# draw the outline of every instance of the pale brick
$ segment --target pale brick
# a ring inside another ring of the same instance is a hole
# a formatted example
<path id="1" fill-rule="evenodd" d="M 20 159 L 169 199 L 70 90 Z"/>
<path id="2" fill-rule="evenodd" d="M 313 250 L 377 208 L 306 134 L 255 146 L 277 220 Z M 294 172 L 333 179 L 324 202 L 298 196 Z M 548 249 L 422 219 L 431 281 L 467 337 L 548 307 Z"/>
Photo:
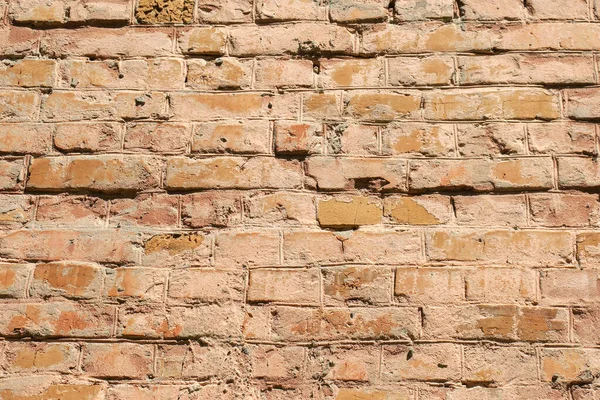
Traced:
<path id="1" fill-rule="evenodd" d="M 420 261 L 421 257 L 420 251 L 421 245 L 421 240 L 417 232 L 413 231 L 391 230 L 387 230 L 374 231 L 362 230 L 352 231 L 347 235 L 343 236 L 344 245 L 343 247 L 344 259 L 350 262 L 357 262 L 371 264 L 400 264 Z"/>
<path id="2" fill-rule="evenodd" d="M 571 157 L 557 157 L 558 167 L 558 184 L 560 189 L 579 188 L 592 188 L 600 186 L 600 166 L 595 158 Z"/>
<path id="3" fill-rule="evenodd" d="M 64 123 L 56 124 L 56 128 L 54 134 L 54 146 L 59 150 L 63 152 L 94 152 L 117 151 L 121 149 L 122 128 L 120 124 L 116 123 L 104 123 L 100 122 L 94 123 L 87 123 Z"/>
<path id="4" fill-rule="evenodd" d="M 241 60 L 236 58 L 222 57 L 211 61 L 200 59 L 193 59 L 187 60 L 187 72 L 186 87 L 193 89 L 249 89 L 252 77 L 252 60 Z"/>
<path id="5" fill-rule="evenodd" d="M 222 227 L 236 225 L 241 223 L 241 199 L 240 194 L 233 192 L 213 191 L 215 192 L 206 192 L 187 195 L 182 196 L 181 203 L 181 216 L 183 224 L 192 228 L 197 228 L 207 226 L 217 226 Z"/>
<path id="6" fill-rule="evenodd" d="M 147 302 L 158 302 L 163 300 L 163 296 L 166 279 L 166 271 L 154 269 L 142 268 L 120 268 L 106 271 L 105 290 L 105 295 L 110 299 L 123 299 L 130 298 L 143 300 Z"/>
<path id="7" fill-rule="evenodd" d="M 590 270 L 570 269 L 568 270 L 549 270 L 541 272 L 540 286 L 541 288 L 541 299 L 543 304 L 573 304 L 578 305 L 586 303 L 598 303 L 600 300 L 600 270 Z"/>
<path id="8" fill-rule="evenodd" d="M 535 303 L 537 300 L 537 287 L 538 273 L 534 270 L 515 268 L 487 268 L 483 267 L 472 270 L 465 271 L 465 292 L 466 300 L 487 303 Z"/>
<path id="9" fill-rule="evenodd" d="M 232 153 L 261 154 L 270 153 L 269 142 L 269 122 L 265 120 L 247 120 L 243 121 L 229 121 L 200 123 L 195 127 L 193 135 L 191 148 L 192 152 L 205 153 Z"/>
<path id="10" fill-rule="evenodd" d="M 468 226 L 502 226 L 521 227 L 527 226 L 527 209 L 525 196 L 521 195 L 481 195 L 477 196 L 457 196 L 453 197 L 455 211 L 458 224 Z"/>
<path id="11" fill-rule="evenodd" d="M 598 263 L 597 259 L 600 255 L 600 234 L 597 232 L 583 232 L 578 234 L 576 239 L 577 251 L 577 259 L 580 264 L 585 265 L 597 265 Z"/>
<path id="12" fill-rule="evenodd" d="M 318 87 L 328 88 L 347 87 L 372 87 L 383 86 L 384 82 L 384 60 L 380 59 L 324 59 L 319 61 L 319 74 L 317 78 Z"/>
<path id="13" fill-rule="evenodd" d="M 525 154 L 525 129 L 523 125 L 518 123 L 486 123 L 482 124 L 457 124 L 457 142 L 460 155 L 465 156 L 479 156 Z M 547 135 L 547 128 L 545 128 L 545 135 Z M 544 127 L 549 126 L 544 123 Z"/>
<path id="14" fill-rule="evenodd" d="M 58 195 L 56 196 L 44 196 L 39 198 L 36 216 L 36 221 L 43 226 L 54 226 L 77 227 L 104 227 L 108 211 L 108 203 L 100 198 L 85 196 L 72 196 Z"/>
<path id="15" fill-rule="evenodd" d="M 319 154 L 323 152 L 323 125 L 319 124 L 304 124 L 284 122 L 277 121 L 274 126 L 275 152 L 277 154 L 303 155 L 310 154 Z"/>
<path id="16" fill-rule="evenodd" d="M 124 138 L 123 145 L 124 150 L 136 152 L 148 152 L 168 154 L 181 154 L 185 152 L 189 143 L 191 134 L 191 126 L 184 124 L 164 122 L 166 123 L 136 123 L 128 124 Z"/>
<path id="17" fill-rule="evenodd" d="M 341 120 L 342 114 L 340 107 L 340 96 L 333 92 L 326 92 L 320 93 L 307 93 L 303 95 L 302 114 L 304 119 L 315 120 Z"/>
<path id="18" fill-rule="evenodd" d="M 25 170 L 24 159 L 0 159 L 0 190 L 5 191 L 11 191 L 22 190 L 24 183 L 26 172 Z"/>
<path id="19" fill-rule="evenodd" d="M 382 131 L 382 154 L 389 155 L 446 156 L 450 156 L 454 155 L 454 137 L 453 126 L 446 124 L 404 123 L 387 125 Z"/>
<path id="20" fill-rule="evenodd" d="M 353 266 L 322 269 L 324 301 L 327 306 L 336 306 L 368 304 L 377 305 L 389 304 L 391 301 L 389 290 L 392 284 L 393 278 L 393 272 L 387 268 Z"/>
<path id="21" fill-rule="evenodd" d="M 252 19 L 253 0 L 198 0 L 197 3 L 199 21 L 205 23 L 227 23 L 250 22 Z"/>
<path id="22" fill-rule="evenodd" d="M 344 258 L 342 243 L 343 238 L 327 231 L 289 231 L 284 233 L 283 238 L 283 260 L 284 264 L 293 265 L 306 265 L 336 263 L 342 262 Z"/>
<path id="23" fill-rule="evenodd" d="M 221 28 L 205 27 L 198 27 L 180 31 L 178 33 L 178 45 L 182 53 L 196 55 L 220 55 L 224 54 L 227 38 L 225 32 Z"/>
<path id="24" fill-rule="evenodd" d="M 577 227 L 598 226 L 600 223 L 600 206 L 599 199 L 597 194 L 574 193 L 573 194 L 565 193 L 557 194 L 543 193 L 529 194 L 529 201 L 530 219 L 532 224 L 538 226 L 573 226 Z"/>
<path id="25" fill-rule="evenodd" d="M 553 153 L 560 154 L 595 154 L 595 125 L 575 123 L 560 123 L 558 124 L 529 124 L 527 127 L 530 151 L 535 154 Z"/>
<path id="26" fill-rule="evenodd" d="M 381 378 L 386 381 L 402 381 L 409 380 L 426 381 L 430 380 L 443 381 L 449 381 L 458 379 L 461 374 L 461 351 L 459 345 L 446 343 L 438 344 L 425 344 L 412 346 L 398 345 L 384 346 L 383 350 Z"/>
<path id="27" fill-rule="evenodd" d="M 417 304 L 454 303 L 463 301 L 465 294 L 463 273 L 459 270 L 455 270 L 442 268 L 404 268 L 396 268 L 395 276 L 394 294 L 401 303 Z"/>
<path id="28" fill-rule="evenodd" d="M 177 197 L 159 193 L 151 193 L 149 194 L 140 194 L 133 198 L 120 198 L 111 200 L 110 205 L 109 225 L 116 228 L 125 227 L 176 227 L 178 219 L 178 206 L 179 202 Z"/>
<path id="29" fill-rule="evenodd" d="M 53 130 L 51 126 L 40 124 L 0 124 L 0 153 L 25 154 L 41 155 L 50 152 L 51 147 Z"/>
<path id="30" fill-rule="evenodd" d="M 0 227 L 19 227 L 33 220 L 34 218 L 35 201 L 33 197 L 22 195 L 16 195 L 0 194 Z"/>
<path id="31" fill-rule="evenodd" d="M 325 19 L 325 13 L 323 8 L 319 7 L 320 2 L 311 0 L 286 0 L 282 1 L 270 0 L 260 0 L 256 2 L 256 19 L 265 22 L 291 21 L 296 20 L 314 20 Z"/>
<path id="32" fill-rule="evenodd" d="M 0 29 L 0 55 L 11 57 L 20 57 L 37 54 L 38 45 L 43 33 L 42 31 L 30 29 L 25 27 L 7 26 L 2 26 Z M 4 11 L 2 8 L 0 11 Z"/>
<path id="33" fill-rule="evenodd" d="M 595 345 L 600 344 L 600 333 L 597 328 L 600 318 L 600 308 L 596 305 L 591 305 L 586 308 L 574 308 L 572 312 L 573 314 L 573 320 L 572 324 L 573 328 L 573 342 L 580 343 L 586 345 Z"/>
<path id="34" fill-rule="evenodd" d="M 26 285 L 30 274 L 34 267 L 32 264 L 16 264 L 0 263 L 0 298 L 24 298 L 26 294 Z"/>
<path id="35" fill-rule="evenodd" d="M 542 380 L 548 382 L 581 383 L 591 383 L 600 371 L 600 350 L 596 349 L 568 348 L 557 348 L 555 349 L 540 349 L 540 355 L 541 363 L 540 367 Z"/>
<path id="36" fill-rule="evenodd" d="M 420 118 L 421 106 L 421 98 L 419 94 L 414 94 L 395 92 L 348 92 L 345 97 L 345 108 L 344 113 L 348 116 L 361 120 L 374 121 L 380 122 L 401 119 L 416 119 Z"/>
<path id="37" fill-rule="evenodd" d="M 224 232 L 217 235 L 215 246 L 215 265 L 219 267 L 230 269 L 240 268 L 243 266 L 271 266 L 280 264 L 279 249 L 280 239 L 278 231 L 260 231 L 256 232 L 248 231 L 240 232 Z"/>
<path id="38" fill-rule="evenodd" d="M 269 302 L 286 303 L 309 304 L 319 304 L 320 300 L 320 275 L 318 269 L 295 269 L 291 270 L 279 269 L 271 270 L 261 269 L 251 271 L 249 277 L 247 300 L 254 303 Z"/>
<path id="39" fill-rule="evenodd" d="M 329 10 L 330 10 L 330 16 L 332 21 L 340 23 L 360 23 L 384 21 L 388 19 L 389 12 L 388 11 L 389 3 L 384 0 L 336 0 L 331 2 Z"/>
<path id="40" fill-rule="evenodd" d="M 437 195 L 408 196 L 390 196 L 385 198 L 384 203 L 384 215 L 389 218 L 392 222 L 405 225 L 430 225 L 445 224 L 450 222 L 452 217 L 452 210 L 451 201 L 449 197 Z"/>
<path id="41" fill-rule="evenodd" d="M 276 192 L 271 194 L 255 193 L 243 198 L 244 209 L 244 218 L 246 218 L 246 223 L 265 225 L 277 224 L 296 225 L 316 225 L 316 209 L 312 195 L 308 194 L 289 192 Z"/>
<path id="42" fill-rule="evenodd" d="M 135 378 L 142 379 L 153 373 L 152 369 L 153 347 L 150 345 L 144 345 L 129 343 L 87 343 L 83 347 L 82 370 L 87 374 L 94 377 L 107 378 Z"/>
<path id="43" fill-rule="evenodd" d="M 451 85 L 455 79 L 454 62 L 451 57 L 441 56 L 431 56 L 422 58 L 414 57 L 407 57 L 391 58 L 388 60 L 389 82 L 391 85 L 408 86 Z"/>
<path id="44" fill-rule="evenodd" d="M 168 296 L 170 301 L 190 303 L 227 303 L 233 301 L 242 301 L 244 290 L 244 280 L 242 275 L 229 272 L 194 268 L 192 269 L 183 269 L 172 271 L 169 280 Z"/>
<path id="45" fill-rule="evenodd" d="M 252 376 L 255 378 L 278 379 L 293 379 L 299 377 L 302 373 L 305 354 L 305 349 L 301 347 L 293 346 L 278 347 L 270 345 L 259 345 L 250 347 L 250 356 L 252 364 Z"/>
<path id="46" fill-rule="evenodd" d="M 448 20 L 453 18 L 454 14 L 454 5 L 452 0 L 438 0 L 428 1 L 425 3 L 414 0 L 404 0 L 399 2 L 394 3 L 394 8 L 395 16 L 402 21 L 408 21 L 432 19 L 439 19 Z"/>
<path id="47" fill-rule="evenodd" d="M 378 131 L 378 127 L 369 125 L 347 124 L 346 123 L 334 125 L 327 125 L 326 130 L 327 154 L 369 155 L 379 155 Z"/>
<path id="48" fill-rule="evenodd" d="M 175 378 L 192 378 L 207 379 L 213 377 L 227 376 L 236 362 L 237 353 L 226 347 L 218 346 L 202 346 L 197 343 L 191 344 L 188 346 L 183 345 L 174 346 L 161 345 L 157 350 L 157 376 L 164 379 Z"/>
<path id="49" fill-rule="evenodd" d="M 34 87 L 51 87 L 55 86 L 56 74 L 56 62 L 52 60 L 23 59 L 23 60 L 12 61 L 6 60 L 0 64 L 0 85 L 5 86 Z"/>
<path id="50" fill-rule="evenodd" d="M 314 379 L 322 379 L 326 381 L 357 382 L 372 382 L 377 380 L 378 376 L 380 353 L 379 349 L 373 346 L 355 347 L 347 347 L 338 346 L 330 348 L 318 348 L 309 352 L 309 364 L 307 369 L 308 373 Z"/>
<path id="51" fill-rule="evenodd" d="M 573 89 L 565 91 L 565 97 L 567 100 L 566 111 L 569 118 L 581 120 L 592 120 L 600 118 L 600 108 L 598 105 L 598 101 L 600 98 L 600 92 L 594 88 L 587 89 Z"/>
<path id="52" fill-rule="evenodd" d="M 10 19 L 18 23 L 51 26 L 70 24 L 96 24 L 100 25 L 123 24 L 130 22 L 131 10 L 131 3 L 126 0 L 93 0 L 89 1 L 75 0 L 70 1 L 54 0 L 50 1 L 32 0 L 23 0 L 21 1 L 12 3 L 9 12 Z"/>
<path id="53" fill-rule="evenodd" d="M 1 90 L 0 91 L 0 121 L 5 122 L 22 122 L 34 120 L 36 116 L 37 112 L 36 110 L 39 106 L 40 101 L 39 96 L 36 92 L 2 90 Z"/>
<path id="54" fill-rule="evenodd" d="M 465 365 L 462 380 L 470 383 L 507 385 L 530 384 L 534 383 L 538 380 L 537 371 L 537 363 L 535 349 L 527 347 L 520 347 L 474 346 L 465 346 L 464 351 L 464 361 Z"/>
<path id="55" fill-rule="evenodd" d="M 199 232 L 183 232 L 171 234 L 157 234 L 150 237 L 144 244 L 144 253 L 142 259 L 142 263 L 147 266 L 158 267 L 184 265 L 208 265 L 210 262 L 212 241 L 214 240 L 210 235 Z"/>

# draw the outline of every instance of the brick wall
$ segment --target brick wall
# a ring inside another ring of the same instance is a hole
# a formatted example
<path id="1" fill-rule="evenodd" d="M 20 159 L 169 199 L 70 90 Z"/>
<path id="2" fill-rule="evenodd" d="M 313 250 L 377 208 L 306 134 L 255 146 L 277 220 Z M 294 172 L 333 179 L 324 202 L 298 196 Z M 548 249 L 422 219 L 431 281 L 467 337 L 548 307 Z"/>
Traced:
<path id="1" fill-rule="evenodd" d="M 596 0 L 131 0 L 0 0 L 0 291 L 0 400 L 199 400 L 203 399 L 430 400 L 600 399 L 600 247 L 600 167 L 598 162 L 600 2 Z"/>

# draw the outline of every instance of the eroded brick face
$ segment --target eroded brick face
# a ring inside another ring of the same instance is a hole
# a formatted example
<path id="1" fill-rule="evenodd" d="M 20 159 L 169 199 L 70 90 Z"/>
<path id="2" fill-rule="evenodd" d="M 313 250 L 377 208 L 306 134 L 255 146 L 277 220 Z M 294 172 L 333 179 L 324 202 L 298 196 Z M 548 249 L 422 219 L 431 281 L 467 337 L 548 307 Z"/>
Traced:
<path id="1" fill-rule="evenodd" d="M 0 0 L 0 400 L 595 400 L 600 400 L 600 125 L 600 0 Z"/>

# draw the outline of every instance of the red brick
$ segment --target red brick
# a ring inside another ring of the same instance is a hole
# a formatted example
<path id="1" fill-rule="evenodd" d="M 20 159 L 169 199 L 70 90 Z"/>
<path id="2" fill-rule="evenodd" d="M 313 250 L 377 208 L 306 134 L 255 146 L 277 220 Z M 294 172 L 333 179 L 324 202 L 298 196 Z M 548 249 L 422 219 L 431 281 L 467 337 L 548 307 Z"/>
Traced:
<path id="1" fill-rule="evenodd" d="M 379 155 L 378 131 L 378 127 L 369 125 L 345 124 L 327 125 L 326 128 L 327 154 L 366 155 Z"/>
<path id="2" fill-rule="evenodd" d="M 530 150 L 535 154 L 545 154 L 549 153 L 564 154 L 595 154 L 595 128 L 593 125 L 581 123 L 559 123 L 555 124 L 528 124 L 527 128 Z"/>
<path id="3" fill-rule="evenodd" d="M 227 303 L 233 301 L 241 301 L 243 297 L 244 287 L 244 280 L 242 275 L 230 272 L 196 268 L 190 269 L 181 269 L 172 271 L 170 275 L 168 293 L 169 301 L 175 302 L 196 303 Z"/>
<path id="4" fill-rule="evenodd" d="M 384 346 L 382 360 L 382 379 L 386 381 L 402 381 L 409 380 L 426 381 L 430 380 L 439 381 L 446 381 L 457 380 L 461 375 L 461 350 L 459 345 L 446 343 L 438 344 L 426 344 L 411 346 L 400 345 Z"/>
<path id="5" fill-rule="evenodd" d="M 522 123 L 484 123 L 482 124 L 457 124 L 457 141 L 459 153 L 463 156 L 492 156 L 525 154 L 525 129 Z M 543 124 L 545 132 L 546 130 L 547 124 Z"/>
<path id="6" fill-rule="evenodd" d="M 445 156 L 450 156 L 454 155 L 454 135 L 452 125 L 442 124 L 406 123 L 400 124 L 391 124 L 385 127 L 382 131 L 382 154 L 388 155 Z"/>
<path id="7" fill-rule="evenodd" d="M 12 191 L 21 190 L 23 187 L 25 178 L 24 159 L 0 159 L 0 190 L 7 191 Z"/>
<path id="8" fill-rule="evenodd" d="M 389 304 L 392 300 L 389 292 L 393 279 L 393 273 L 390 269 L 370 266 L 365 267 L 359 266 L 349 266 L 347 267 L 341 267 L 322 269 L 324 302 L 327 306 L 336 306 L 368 304 L 377 305 Z"/>
<path id="9" fill-rule="evenodd" d="M 405 160 L 385 159 L 373 159 L 318 157 L 314 157 L 307 160 L 306 175 L 312 179 L 311 185 L 321 190 L 335 190 L 368 189 L 374 191 L 406 191 L 406 164 Z"/>
<path id="10" fill-rule="evenodd" d="M 163 300 L 163 297 L 167 273 L 161 270 L 144 268 L 119 268 L 115 270 L 111 270 L 106 272 L 105 295 L 111 299 L 132 298 L 147 301 L 158 302 Z"/>
<path id="11" fill-rule="evenodd" d="M 212 242 L 214 240 L 212 236 L 198 232 L 182 232 L 170 234 L 168 233 L 160 234 L 156 234 L 148 238 L 144 244 L 144 253 L 142 259 L 142 264 L 148 266 L 154 267 L 175 266 L 185 263 L 185 265 L 207 265 L 210 263 Z"/>
<path id="12" fill-rule="evenodd" d="M 317 348 L 309 352 L 309 363 L 307 371 L 313 379 L 322 379 L 328 381 L 355 382 L 372 382 L 378 380 L 378 373 L 380 356 L 380 352 L 379 348 L 372 346 L 354 347 L 336 346 L 329 348 Z"/>
<path id="13" fill-rule="evenodd" d="M 582 227 L 591 226 L 598 226 L 600 223 L 600 205 L 598 195 L 594 194 L 576 193 L 571 194 L 567 193 L 555 194 L 538 193 L 529 195 L 529 203 L 531 223 L 537 226 L 578 226 Z"/>
<path id="14" fill-rule="evenodd" d="M 71 29 L 59 29 L 48 31 L 41 40 L 41 46 L 40 50 L 42 54 L 50 57 L 75 56 L 101 58 L 126 57 L 148 57 L 169 56 L 172 52 L 172 30 L 168 28 L 151 28 L 127 27 L 118 29 L 110 28 L 80 28 L 75 30 Z"/>
<path id="15" fill-rule="evenodd" d="M 433 56 L 424 58 L 410 57 L 389 58 L 388 62 L 389 80 L 391 85 L 408 86 L 451 85 L 455 79 L 454 62 L 451 57 L 441 56 Z"/>
<path id="16" fill-rule="evenodd" d="M 246 120 L 242 121 L 230 121 L 208 122 L 200 124 L 195 127 L 192 140 L 191 151 L 195 153 L 221 153 L 262 154 L 271 153 L 269 142 L 269 122 L 265 120 Z"/>
<path id="17" fill-rule="evenodd" d="M 255 86 L 257 89 L 270 88 L 279 88 L 283 89 L 288 88 L 313 87 L 313 63 L 309 60 L 283 60 L 271 59 L 269 60 L 258 60 L 255 69 Z"/>
<path id="18" fill-rule="evenodd" d="M 98 298 L 101 296 L 104 282 L 104 270 L 96 265 L 85 263 L 64 262 L 56 263 L 38 264 L 35 268 L 30 287 L 29 295 L 32 297 L 39 297 L 44 298 L 61 296 L 66 298 L 83 299 Z"/>
<path id="19" fill-rule="evenodd" d="M 421 108 L 421 99 L 420 95 L 412 93 L 390 92 L 349 92 L 346 96 L 344 101 L 345 105 L 345 114 L 354 118 L 361 120 L 382 122 L 400 119 L 415 119 L 420 118 Z"/>
<path id="20" fill-rule="evenodd" d="M 199 27 L 178 31 L 178 45 L 182 53 L 186 54 L 201 55 L 219 55 L 224 54 L 226 42 L 226 35 L 223 29 L 209 27 Z"/>
<path id="21" fill-rule="evenodd" d="M 231 40 L 230 55 L 238 56 L 297 54 L 305 55 L 318 54 L 352 54 L 354 46 L 354 36 L 344 27 L 333 25 L 310 23 L 302 23 L 290 25 L 264 26 L 251 27 L 247 26 L 234 27 L 230 30 Z"/>
<path id="22" fill-rule="evenodd" d="M 555 266 L 569 264 L 573 261 L 573 247 L 572 238 L 570 232 L 552 231 L 520 230 L 511 231 L 507 230 L 475 231 L 440 231 L 428 233 L 426 237 L 426 252 L 428 260 L 437 261 L 462 261 L 492 264 L 510 264 L 544 266 Z"/>
<path id="23" fill-rule="evenodd" d="M 48 158 L 38 158 L 33 160 L 30 169 L 30 173 L 27 185 L 30 189 L 55 191 L 62 190 L 88 190 L 100 192 L 122 192 L 141 191 L 159 186 L 160 180 L 160 167 L 157 159 L 145 157 L 106 155 L 93 157 L 87 156 Z"/>
<path id="24" fill-rule="evenodd" d="M 138 242 L 137 234 L 115 230 L 91 231 L 57 230 L 18 230 L 0 237 L 0 254 L 4 257 L 20 259 L 47 261 L 69 260 L 90 261 L 110 263 L 137 263 L 138 253 L 136 246 Z M 36 246 L 31 246 L 30 243 L 36 243 Z"/>
<path id="25" fill-rule="evenodd" d="M 267 302 L 309 304 L 320 304 L 320 275 L 318 269 L 291 269 L 293 270 L 279 269 L 270 270 L 264 269 L 250 271 L 249 278 L 247 300 L 254 303 Z"/>
<path id="26" fill-rule="evenodd" d="M 476 305 L 451 308 L 447 307 L 424 307 L 423 338 L 441 340 L 448 339 L 484 339 L 508 341 L 545 342 L 568 342 L 568 310 L 560 308 L 522 307 L 510 305 Z"/>
<path id="27" fill-rule="evenodd" d="M 74 196 L 58 195 L 56 196 L 44 196 L 39 198 L 36 215 L 36 219 L 42 226 L 64 226 L 73 227 L 77 226 L 86 227 L 104 227 L 108 211 L 108 203 L 100 198 L 85 196 Z"/>
<path id="28" fill-rule="evenodd" d="M 166 189 L 240 189 L 263 188 L 297 188 L 301 186 L 302 178 L 299 162 L 294 160 L 285 160 L 266 157 L 243 158 L 239 157 L 215 157 L 204 159 L 170 158 L 167 163 L 167 170 L 165 183 Z"/>
<path id="29" fill-rule="evenodd" d="M 148 152 L 168 154 L 181 154 L 186 152 L 190 138 L 191 126 L 185 124 L 173 123 L 133 123 L 127 125 L 127 129 L 124 138 L 123 146 L 125 150 L 136 152 Z"/>
<path id="30" fill-rule="evenodd" d="M 453 197 L 455 211 L 458 224 L 468 226 L 509 226 L 514 227 L 523 226 L 527 226 L 527 209 L 525 196 L 521 195 L 480 195 L 478 196 L 457 196 Z"/>
<path id="31" fill-rule="evenodd" d="M 541 363 L 540 367 L 542 380 L 547 382 L 582 383 L 591 383 L 595 380 L 595 376 L 600 370 L 600 351 L 596 349 L 568 348 L 559 349 L 561 348 L 551 349 L 540 349 L 540 355 Z"/>
<path id="32" fill-rule="evenodd" d="M 187 72 L 186 87 L 194 89 L 247 89 L 251 86 L 253 64 L 252 60 L 242 60 L 235 58 L 225 57 L 221 57 L 212 61 L 208 61 L 203 59 L 193 59 L 187 60 Z"/>
<path id="33" fill-rule="evenodd" d="M 452 218 L 452 208 L 450 198 L 445 196 L 435 195 L 423 195 L 419 196 L 389 196 L 384 199 L 384 215 L 394 223 L 405 225 L 430 225 L 445 224 L 450 222 Z"/>
<path id="34" fill-rule="evenodd" d="M 418 268 L 404 267 L 396 269 L 395 276 L 394 295 L 398 297 L 398 301 L 403 303 L 416 304 L 454 303 L 464 301 L 465 293 L 463 273 L 459 270 L 455 270 L 443 268 Z"/>
<path id="35" fill-rule="evenodd" d="M 152 345 L 144 345 L 129 343 L 86 343 L 83 347 L 82 370 L 87 374 L 94 377 L 105 378 L 135 378 L 142 379 L 153 373 L 153 349 Z"/>
<path id="36" fill-rule="evenodd" d="M 30 274 L 34 267 L 32 264 L 16 264 L 0 263 L 0 297 L 5 298 L 24 298 L 26 294 L 26 285 Z"/>
<path id="37" fill-rule="evenodd" d="M 252 21 L 252 15 L 253 1 L 249 0 L 198 0 L 198 17 L 201 23 L 225 23 L 248 22 Z"/>
<path id="38" fill-rule="evenodd" d="M 465 292 L 466 300 L 487 303 L 537 303 L 537 288 L 538 274 L 535 270 L 516 268 L 488 268 L 483 267 L 465 271 Z"/>
<path id="39" fill-rule="evenodd" d="M 329 308 L 321 310 L 305 308 L 277 307 L 271 317 L 271 330 L 273 339 L 282 340 L 293 342 L 298 341 L 325 340 L 329 341 L 340 340 L 367 340 L 390 339 L 405 339 L 415 337 L 417 333 L 417 325 L 418 321 L 417 310 L 412 308 L 380 308 L 376 309 L 358 308 Z"/>
<path id="40" fill-rule="evenodd" d="M 241 221 L 241 201 L 240 194 L 233 192 L 213 191 L 215 192 L 206 192 L 187 195 L 182 196 L 181 205 L 182 220 L 183 224 L 192 228 L 197 228 L 207 226 L 230 226 L 239 224 Z"/>
<path id="41" fill-rule="evenodd" d="M 317 83 L 318 87 L 328 88 L 349 87 L 372 87 L 383 86 L 384 82 L 384 59 L 324 59 L 319 61 L 319 74 L 317 77 Z"/>
<path id="42" fill-rule="evenodd" d="M 121 147 L 122 128 L 120 124 L 116 123 L 64 123 L 56 124 L 54 136 L 54 146 L 59 150 L 63 152 L 92 152 L 119 151 Z"/>
<path id="43" fill-rule="evenodd" d="M 45 87 L 51 87 L 55 86 L 56 74 L 56 62 L 52 60 L 44 60 L 24 59 L 2 64 L 0 64 L 0 85 L 5 86 L 34 87 L 40 86 Z"/>
<path id="44" fill-rule="evenodd" d="M 278 265 L 280 262 L 279 250 L 280 244 L 280 237 L 278 231 L 243 231 L 223 232 L 218 234 L 215 243 L 215 265 L 224 268 L 239 268 L 243 266 L 267 266 Z"/>
<path id="45" fill-rule="evenodd" d="M 458 62 L 460 85 L 511 84 L 529 84 L 562 85 L 567 84 L 578 85 L 595 83 L 595 77 L 592 57 L 585 55 L 568 56 L 544 55 L 518 55 L 509 54 L 505 55 L 467 57 L 459 57 Z"/>
<path id="46" fill-rule="evenodd" d="M 35 201 L 33 197 L 22 195 L 18 195 L 0 194 L 0 227 L 13 227 L 18 228 L 34 219 Z"/>
<path id="47" fill-rule="evenodd" d="M 148 194 L 139 194 L 134 198 L 119 198 L 111 200 L 110 205 L 109 225 L 116 228 L 123 227 L 158 227 L 163 228 L 176 226 L 178 221 L 178 206 L 179 202 L 178 197 L 159 193 L 150 193 Z"/>
<path id="48" fill-rule="evenodd" d="M 313 196 L 309 194 L 289 192 L 276 192 L 271 194 L 253 193 L 243 198 L 244 212 L 244 217 L 247 223 L 271 226 L 273 224 L 300 225 L 316 225 L 316 208 L 314 202 Z"/>
<path id="49" fill-rule="evenodd" d="M 10 342 L 4 352 L 4 359 L 2 363 L 2 367 L 4 371 L 12 374 L 19 373 L 31 373 L 58 372 L 66 374 L 75 372 L 78 364 L 79 349 L 76 343 L 48 343 L 40 342 L 36 343 L 16 342 Z"/>
<path id="50" fill-rule="evenodd" d="M 600 186 L 600 166 L 595 158 L 571 157 L 557 157 L 558 165 L 558 184 L 560 189 L 577 188 L 592 188 Z"/>
<path id="51" fill-rule="evenodd" d="M 52 130 L 50 126 L 39 124 L 0 124 L 0 153 L 25 154 L 44 154 L 49 152 L 51 147 L 51 142 Z"/>
<path id="52" fill-rule="evenodd" d="M 320 124 L 304 124 L 284 122 L 277 121 L 274 126 L 275 150 L 275 154 L 289 154 L 296 155 L 317 154 L 322 153 L 324 148 L 323 131 L 323 126 Z"/>
<path id="53" fill-rule="evenodd" d="M 110 336 L 114 317 L 114 307 L 107 305 L 89 305 L 66 302 L 49 302 L 40 304 L 33 303 L 23 304 L 3 304 L 3 312 L 0 318 L 0 335 L 8 337 L 19 337 L 30 336 L 36 338 L 59 337 L 105 338 Z"/>
<path id="54" fill-rule="evenodd" d="M 35 92 L 0 90 L 0 121 L 5 122 L 21 122 L 34 120 L 36 118 L 37 110 L 39 106 L 39 95 Z"/>
<path id="55" fill-rule="evenodd" d="M 411 160 L 409 164 L 409 189 L 416 191 L 446 189 L 449 190 L 471 190 L 475 191 L 551 189 L 553 185 L 553 164 L 551 158 L 529 158 L 490 160 L 483 159 L 449 160 L 438 159 L 430 160 Z"/>
<path id="56" fill-rule="evenodd" d="M 538 378 L 537 373 L 537 357 L 534 349 L 529 347 L 470 346 L 465 346 L 464 351 L 464 372 L 462 378 L 463 380 L 472 384 L 488 384 L 507 385 L 532 384 L 536 382 Z"/>

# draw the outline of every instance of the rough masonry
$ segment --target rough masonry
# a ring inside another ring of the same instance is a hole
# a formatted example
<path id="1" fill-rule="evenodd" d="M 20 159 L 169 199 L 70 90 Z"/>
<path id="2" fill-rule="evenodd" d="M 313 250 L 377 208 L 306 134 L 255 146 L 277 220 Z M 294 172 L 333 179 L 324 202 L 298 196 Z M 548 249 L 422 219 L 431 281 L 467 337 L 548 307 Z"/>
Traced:
<path id="1" fill-rule="evenodd" d="M 600 0 L 0 0 L 0 400 L 200 400 L 204 399 L 429 400 L 600 400 L 600 167 L 598 163 Z"/>

